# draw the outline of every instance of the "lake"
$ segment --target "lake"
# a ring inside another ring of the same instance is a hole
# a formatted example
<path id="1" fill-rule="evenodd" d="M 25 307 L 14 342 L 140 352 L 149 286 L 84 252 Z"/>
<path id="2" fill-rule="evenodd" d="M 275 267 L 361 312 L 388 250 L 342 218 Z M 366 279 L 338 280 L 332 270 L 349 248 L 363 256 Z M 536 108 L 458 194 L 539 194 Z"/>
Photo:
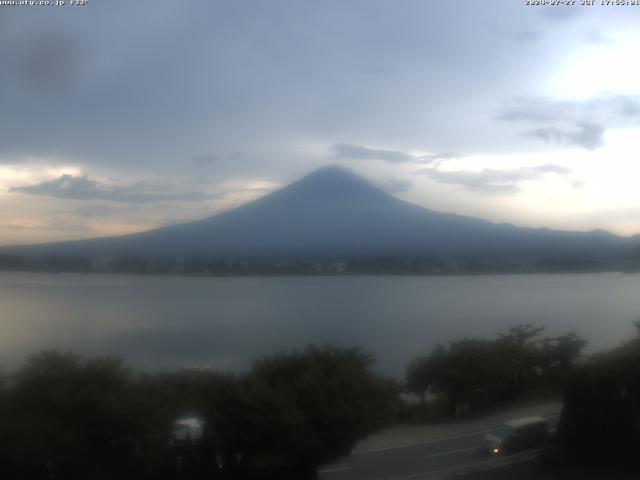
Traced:
<path id="1" fill-rule="evenodd" d="M 44 348 L 70 349 L 83 354 L 117 354 L 141 369 L 174 368 L 197 365 L 236 370 L 246 369 L 254 357 L 285 349 L 302 348 L 308 343 L 331 343 L 343 346 L 359 346 L 378 357 L 377 368 L 384 373 L 401 376 L 407 364 L 417 356 L 428 353 L 435 344 L 470 336 L 489 338 L 515 324 L 533 322 L 547 327 L 549 336 L 573 330 L 588 340 L 592 351 L 614 346 L 636 333 L 631 321 L 640 317 L 640 276 L 615 273 L 589 274 L 548 274 L 475 276 L 347 276 L 325 277 L 196 277 L 95 274 L 0 273 L 0 370 L 14 369 L 29 354 Z"/>

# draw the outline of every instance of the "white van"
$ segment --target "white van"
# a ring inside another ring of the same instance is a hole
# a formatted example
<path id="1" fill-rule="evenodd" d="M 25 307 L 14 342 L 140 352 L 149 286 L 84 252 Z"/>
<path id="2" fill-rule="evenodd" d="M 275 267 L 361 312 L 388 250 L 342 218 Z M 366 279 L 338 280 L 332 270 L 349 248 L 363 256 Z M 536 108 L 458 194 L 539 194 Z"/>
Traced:
<path id="1" fill-rule="evenodd" d="M 508 421 L 487 432 L 484 437 L 483 445 L 483 449 L 495 455 L 499 455 L 537 447 L 542 445 L 547 439 L 549 435 L 549 426 L 546 420 L 541 417 L 528 417 Z"/>

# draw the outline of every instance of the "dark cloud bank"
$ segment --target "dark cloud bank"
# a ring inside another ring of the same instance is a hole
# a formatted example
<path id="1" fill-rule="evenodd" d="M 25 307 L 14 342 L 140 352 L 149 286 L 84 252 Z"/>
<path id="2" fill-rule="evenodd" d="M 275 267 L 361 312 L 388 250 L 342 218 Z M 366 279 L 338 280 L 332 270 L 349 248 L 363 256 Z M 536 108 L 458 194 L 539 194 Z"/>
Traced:
<path id="1" fill-rule="evenodd" d="M 98 200 L 129 203 L 151 203 L 168 201 L 179 202 L 193 202 L 202 201 L 212 197 L 211 195 L 203 192 L 173 192 L 169 187 L 162 185 L 154 185 L 141 182 L 126 186 L 118 186 L 104 185 L 90 179 L 87 175 L 79 176 L 65 174 L 53 180 L 44 181 L 34 185 L 10 188 L 10 191 L 26 194 L 44 196 L 62 199 L 91 200 Z"/>

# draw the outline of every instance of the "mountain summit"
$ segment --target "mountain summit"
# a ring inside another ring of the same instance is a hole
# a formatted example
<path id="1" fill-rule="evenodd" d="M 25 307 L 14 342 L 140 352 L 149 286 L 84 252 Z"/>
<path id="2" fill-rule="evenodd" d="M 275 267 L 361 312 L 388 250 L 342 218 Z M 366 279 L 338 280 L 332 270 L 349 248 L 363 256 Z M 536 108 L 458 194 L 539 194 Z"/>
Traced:
<path id="1" fill-rule="evenodd" d="M 274 197 L 279 195 L 286 196 L 303 196 L 308 199 L 316 196 L 318 201 L 325 201 L 330 198 L 340 198 L 347 201 L 364 201 L 376 199 L 388 199 L 390 196 L 350 170 L 342 166 L 331 165 L 316 170 L 270 196 Z"/>
<path id="2" fill-rule="evenodd" d="M 436 256 L 511 256 L 576 255 L 605 256 L 618 253 L 629 246 L 631 241 L 605 232 L 571 232 L 524 228 L 425 209 L 395 198 L 344 167 L 328 166 L 317 170 L 290 185 L 245 205 L 199 221 L 160 228 L 132 235 L 39 245 L 2 248 L 0 252 L 36 255 L 75 256 L 182 257 L 268 257 L 370 255 L 409 256 L 423 255 Z"/>

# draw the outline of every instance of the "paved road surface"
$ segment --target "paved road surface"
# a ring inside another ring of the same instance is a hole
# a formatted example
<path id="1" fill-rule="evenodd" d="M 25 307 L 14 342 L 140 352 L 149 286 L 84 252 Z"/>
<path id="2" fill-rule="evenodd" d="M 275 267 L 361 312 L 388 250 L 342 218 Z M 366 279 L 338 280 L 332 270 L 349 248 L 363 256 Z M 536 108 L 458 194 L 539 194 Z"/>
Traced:
<path id="1" fill-rule="evenodd" d="M 481 451 L 480 447 L 485 430 L 477 430 L 441 438 L 414 443 L 410 445 L 388 447 L 356 452 L 340 463 L 325 467 L 319 470 L 321 480 L 430 480 L 442 479 L 468 472 L 485 470 L 519 462 L 524 462 L 535 457 L 537 451 L 528 451 L 506 456 L 494 457 Z M 553 429 L 558 418 L 557 414 L 546 415 Z"/>

